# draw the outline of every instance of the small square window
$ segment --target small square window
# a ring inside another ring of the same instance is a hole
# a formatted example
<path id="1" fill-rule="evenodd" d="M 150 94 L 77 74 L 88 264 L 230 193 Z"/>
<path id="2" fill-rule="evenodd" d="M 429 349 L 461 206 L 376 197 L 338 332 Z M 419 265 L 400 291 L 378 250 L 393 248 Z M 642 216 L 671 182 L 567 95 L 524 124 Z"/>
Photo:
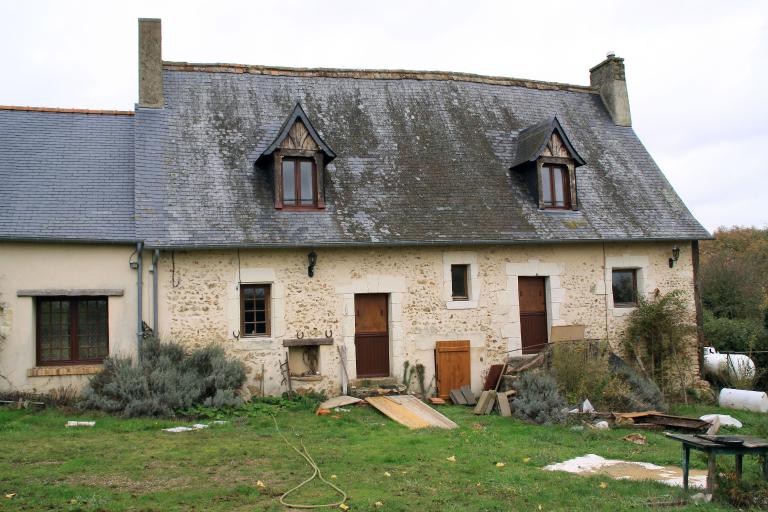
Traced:
<path id="1" fill-rule="evenodd" d="M 262 336 L 269 336 L 271 331 L 270 318 L 270 285 L 263 285 L 241 284 L 241 336 L 247 337 Z"/>
<path id="2" fill-rule="evenodd" d="M 637 305 L 637 299 L 638 295 L 637 288 L 637 271 L 633 269 L 623 269 L 619 270 L 613 270 L 612 275 L 612 290 L 614 307 L 633 307 Z"/>
<path id="3" fill-rule="evenodd" d="M 469 300 L 468 277 L 469 265 L 463 264 L 458 265 L 451 265 L 452 295 L 452 300 Z"/>

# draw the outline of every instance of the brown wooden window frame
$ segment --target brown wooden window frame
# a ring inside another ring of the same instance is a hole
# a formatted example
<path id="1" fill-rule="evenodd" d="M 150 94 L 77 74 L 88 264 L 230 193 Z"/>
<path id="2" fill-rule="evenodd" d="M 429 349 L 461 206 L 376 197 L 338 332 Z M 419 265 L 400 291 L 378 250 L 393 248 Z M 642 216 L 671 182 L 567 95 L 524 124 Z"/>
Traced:
<path id="1" fill-rule="evenodd" d="M 544 162 L 540 165 L 539 173 L 540 201 L 541 207 L 545 209 L 568 210 L 572 208 L 570 170 L 568 165 L 558 163 Z M 555 168 L 560 169 L 562 174 L 563 206 L 557 205 L 556 191 L 554 173 Z M 549 174 L 550 195 L 551 201 L 547 203 L 544 198 L 544 176 L 545 172 Z"/>
<path id="2" fill-rule="evenodd" d="M 612 297 L 614 297 L 614 307 L 625 308 L 636 307 L 638 304 L 638 270 L 631 268 L 616 268 L 612 270 Z M 632 282 L 633 302 L 617 302 L 615 299 L 616 295 L 615 291 L 615 287 L 613 284 L 614 274 L 619 273 L 631 272 L 632 276 Z"/>
<path id="3" fill-rule="evenodd" d="M 35 326 L 36 366 L 53 366 L 87 364 L 100 364 L 109 354 L 109 302 L 107 296 L 55 296 L 51 297 L 38 297 L 35 301 Z M 43 329 L 43 303 L 68 302 L 67 323 L 67 329 L 69 337 L 69 351 L 70 357 L 66 359 L 52 359 L 43 361 L 42 355 Z M 104 357 L 86 358 L 80 358 L 80 347 L 79 332 L 79 310 L 81 303 L 89 301 L 103 301 L 105 306 L 104 311 L 104 317 L 98 320 L 103 323 L 103 339 L 98 340 L 98 343 L 105 343 Z"/>
<path id="4" fill-rule="evenodd" d="M 317 162 L 313 158 L 289 156 L 284 156 L 280 161 L 280 171 L 279 176 L 281 184 L 285 183 L 284 176 L 286 163 L 291 162 L 294 164 L 294 204 L 290 204 L 286 201 L 285 190 L 281 185 L 281 199 L 282 209 L 287 210 L 314 210 L 318 209 L 318 181 Z M 310 162 L 312 166 L 312 205 L 301 205 L 301 162 Z"/>
<path id="5" fill-rule="evenodd" d="M 245 283 L 240 285 L 240 336 L 246 338 L 262 338 L 271 336 L 271 284 L 257 283 Z M 250 288 L 261 288 L 265 289 L 264 296 L 265 333 L 257 333 L 247 334 L 246 323 L 253 323 L 255 331 L 255 325 L 261 322 L 256 322 L 256 313 L 260 311 L 259 309 L 247 310 L 254 313 L 254 322 L 246 322 L 245 295 L 245 290 Z"/>
<path id="6" fill-rule="evenodd" d="M 468 301 L 470 293 L 469 286 L 469 282 L 470 264 L 451 264 L 451 296 L 453 301 Z M 463 268 L 463 277 L 464 295 L 457 295 L 453 286 L 454 280 L 454 268 Z"/>

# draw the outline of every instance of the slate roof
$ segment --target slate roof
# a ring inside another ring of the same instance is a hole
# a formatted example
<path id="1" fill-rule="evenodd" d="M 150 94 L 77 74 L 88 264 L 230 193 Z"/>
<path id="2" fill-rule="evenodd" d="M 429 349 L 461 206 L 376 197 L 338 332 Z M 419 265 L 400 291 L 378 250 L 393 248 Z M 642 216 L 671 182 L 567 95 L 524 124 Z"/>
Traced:
<path id="1" fill-rule="evenodd" d="M 614 125 L 598 94 L 590 88 L 461 75 L 388 72 L 302 70 L 219 65 L 191 65 L 166 63 L 164 73 L 165 109 L 137 109 L 136 122 L 136 182 L 137 237 L 154 247 L 297 246 L 512 243 L 617 240 L 676 240 L 709 238 L 709 233 L 692 217 L 631 128 Z M 254 157 L 267 149 L 298 102 L 320 136 L 337 154 L 326 170 L 326 210 L 299 212 L 274 210 L 271 172 L 253 165 Z M 518 142 L 521 132 L 556 116 L 572 145 L 586 163 L 576 170 L 580 211 L 540 211 L 521 176 L 508 168 L 519 159 Z"/>
<path id="2" fill-rule="evenodd" d="M 0 107 L 0 240 L 84 241 L 112 243 L 141 240 L 151 247 L 167 248 L 534 243 L 703 239 L 711 236 L 690 214 L 630 127 L 615 126 L 596 91 L 588 87 L 442 72 L 321 70 L 165 63 L 164 77 L 165 109 L 136 108 L 135 117 L 123 112 L 95 112 Z M 322 144 L 337 157 L 326 167 L 325 210 L 308 212 L 274 210 L 272 173 L 254 163 L 280 136 L 288 118 L 298 116 L 297 103 Z M 553 128 L 553 117 L 585 164 L 576 169 L 580 211 L 540 211 L 521 174 L 509 168 L 534 154 L 543 133 Z"/>
<path id="3" fill-rule="evenodd" d="M 132 113 L 109 111 L 86 111 L 21 107 L 0 107 L 0 240 L 79 241 L 113 243 L 135 240 L 134 205 L 134 138 Z"/>

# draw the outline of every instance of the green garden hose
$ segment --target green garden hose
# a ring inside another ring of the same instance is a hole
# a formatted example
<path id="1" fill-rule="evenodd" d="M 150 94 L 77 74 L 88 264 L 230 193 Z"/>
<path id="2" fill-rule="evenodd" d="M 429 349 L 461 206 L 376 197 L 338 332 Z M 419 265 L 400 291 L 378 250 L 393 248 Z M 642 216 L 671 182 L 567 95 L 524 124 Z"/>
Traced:
<path id="1" fill-rule="evenodd" d="M 292 445 L 280 429 L 274 415 L 271 415 L 277 431 L 287 445 L 303 457 L 312 468 L 314 472 L 309 478 L 282 494 L 280 498 L 280 503 L 285 506 L 290 508 L 309 509 L 332 507 L 336 508 L 343 504 L 348 498 L 347 493 L 335 485 L 324 478 L 319 468 L 307 450 L 302 440 L 300 440 L 301 450 Z M 315 477 L 319 477 L 322 482 L 332 488 L 342 496 L 342 500 L 336 502 L 324 504 L 291 504 L 286 502 L 285 498 L 305 485 L 313 480 Z"/>

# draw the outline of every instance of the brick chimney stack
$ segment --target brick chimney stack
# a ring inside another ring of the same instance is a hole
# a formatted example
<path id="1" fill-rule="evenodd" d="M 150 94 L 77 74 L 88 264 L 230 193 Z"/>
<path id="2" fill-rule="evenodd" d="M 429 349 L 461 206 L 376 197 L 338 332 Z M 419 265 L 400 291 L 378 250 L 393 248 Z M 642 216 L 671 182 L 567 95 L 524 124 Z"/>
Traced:
<path id="1" fill-rule="evenodd" d="M 162 73 L 161 38 L 161 19 L 139 18 L 139 107 L 162 108 L 164 104 Z"/>
<path id="2" fill-rule="evenodd" d="M 624 59 L 617 57 L 613 52 L 609 52 L 605 60 L 596 66 L 590 69 L 590 82 L 592 86 L 597 88 L 603 101 L 615 124 L 622 126 L 631 126 L 631 119 L 628 95 L 625 74 Z"/>

